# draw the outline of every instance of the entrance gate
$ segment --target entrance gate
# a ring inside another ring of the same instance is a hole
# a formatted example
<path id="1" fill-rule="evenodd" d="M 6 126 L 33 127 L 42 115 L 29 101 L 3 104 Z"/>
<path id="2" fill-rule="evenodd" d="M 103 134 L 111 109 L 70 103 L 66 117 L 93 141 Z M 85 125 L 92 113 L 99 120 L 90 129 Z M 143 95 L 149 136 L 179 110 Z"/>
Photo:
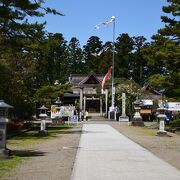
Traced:
<path id="1" fill-rule="evenodd" d="M 99 100 L 87 99 L 86 102 L 86 109 L 87 109 L 89 113 L 99 113 L 100 111 L 100 101 Z"/>

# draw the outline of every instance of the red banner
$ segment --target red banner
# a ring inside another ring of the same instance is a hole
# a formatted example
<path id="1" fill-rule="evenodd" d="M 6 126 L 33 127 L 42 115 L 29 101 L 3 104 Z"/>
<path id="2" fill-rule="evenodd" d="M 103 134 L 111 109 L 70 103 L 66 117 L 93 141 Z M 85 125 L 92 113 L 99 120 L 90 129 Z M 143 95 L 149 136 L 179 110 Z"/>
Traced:
<path id="1" fill-rule="evenodd" d="M 102 89 L 104 89 L 104 86 L 106 82 L 109 78 L 111 75 L 112 69 L 112 65 L 103 79 L 102 84 Z"/>

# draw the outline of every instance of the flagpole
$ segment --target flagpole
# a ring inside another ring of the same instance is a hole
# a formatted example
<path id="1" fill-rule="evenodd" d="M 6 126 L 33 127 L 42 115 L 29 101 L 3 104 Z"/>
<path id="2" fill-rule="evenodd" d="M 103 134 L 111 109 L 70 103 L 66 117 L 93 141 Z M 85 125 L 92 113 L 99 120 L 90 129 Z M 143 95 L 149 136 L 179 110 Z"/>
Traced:
<path id="1" fill-rule="evenodd" d="M 110 116 L 110 112 L 114 112 L 114 118 L 116 121 L 116 112 L 113 110 L 115 110 L 114 107 L 115 101 L 114 103 L 115 99 L 115 94 L 114 79 L 114 67 L 115 51 L 115 16 L 112 16 L 111 19 L 104 22 L 102 22 L 95 26 L 96 29 L 100 29 L 99 28 L 110 24 L 113 23 L 113 35 L 112 50 L 112 65 L 111 69 L 112 75 L 112 100 L 110 110 L 109 108 L 108 119 L 112 118 Z M 104 86 L 105 81 L 109 78 L 108 77 L 109 73 L 108 72 L 107 78 L 105 75 L 106 79 L 103 79 L 102 85 Z M 109 72 L 110 72 L 111 71 L 107 71 Z"/>
<path id="2" fill-rule="evenodd" d="M 112 16 L 113 24 L 113 37 L 112 52 L 112 100 L 111 105 L 113 111 L 114 108 L 115 95 L 114 82 L 114 66 L 115 52 L 115 16 Z"/>

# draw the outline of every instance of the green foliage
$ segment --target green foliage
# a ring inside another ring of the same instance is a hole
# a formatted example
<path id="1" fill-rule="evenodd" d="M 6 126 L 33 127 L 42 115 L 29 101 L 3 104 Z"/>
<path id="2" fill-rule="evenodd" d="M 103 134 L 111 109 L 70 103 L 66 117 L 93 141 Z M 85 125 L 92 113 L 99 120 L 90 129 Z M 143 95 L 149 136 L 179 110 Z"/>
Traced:
<path id="1" fill-rule="evenodd" d="M 73 37 L 70 41 L 68 47 L 68 63 L 67 63 L 68 65 L 69 75 L 72 74 L 79 74 L 83 72 L 83 65 L 84 67 L 83 58 L 82 48 L 81 50 L 79 42 L 77 38 Z"/>
<path id="2" fill-rule="evenodd" d="M 50 33 L 46 35 L 48 36 L 44 36 L 44 38 L 41 42 L 37 51 L 36 62 L 36 67 L 35 65 L 36 71 L 35 77 L 36 79 L 36 87 L 41 87 L 41 86 L 50 84 L 50 85 L 54 84 L 54 81 L 57 80 L 62 83 L 65 83 L 67 79 L 68 73 L 67 69 L 68 67 L 68 61 L 67 54 L 68 56 L 67 47 L 67 43 L 64 39 L 63 35 L 58 33 L 56 34 L 52 34 Z"/>
<path id="3" fill-rule="evenodd" d="M 169 127 L 174 128 L 180 128 L 180 119 L 177 119 L 169 122 Z"/>
<path id="4" fill-rule="evenodd" d="M 133 79 L 138 83 L 141 85 L 143 85 L 143 83 L 147 78 L 148 75 L 147 70 L 146 70 L 143 68 L 147 67 L 147 62 L 145 58 L 144 59 L 143 49 L 147 47 L 149 45 L 146 41 L 146 40 L 147 39 L 142 36 L 136 36 L 138 37 L 133 37 L 134 48 L 135 52 L 132 55 L 131 61 L 130 63 L 130 67 L 133 72 Z"/>
<path id="5" fill-rule="evenodd" d="M 41 88 L 36 91 L 35 95 L 35 99 L 40 102 L 44 104 L 48 104 L 48 102 L 51 102 L 51 99 L 56 99 L 58 97 L 62 98 L 61 97 L 65 94 L 63 93 L 70 92 L 72 91 L 70 89 L 71 85 L 67 84 L 62 84 L 64 85 L 50 86 L 52 85 L 42 86 Z"/>
<path id="6" fill-rule="evenodd" d="M 121 34 L 117 39 L 116 43 L 115 44 L 116 53 L 117 51 L 115 58 L 115 76 L 118 77 L 123 77 L 128 78 L 130 67 L 131 58 L 131 54 L 133 49 L 133 39 L 127 34 Z"/>
<path id="7" fill-rule="evenodd" d="M 132 81 L 126 81 L 122 80 L 120 81 L 124 83 L 122 83 L 117 85 L 116 88 L 116 104 L 117 106 L 121 106 L 122 102 L 121 97 L 122 97 L 122 93 L 126 93 L 126 102 L 127 114 L 132 114 L 132 104 L 135 100 L 137 96 L 138 97 L 142 94 L 142 90 L 140 86 L 138 85 L 140 84 L 138 84 L 131 80 Z"/>
<path id="8" fill-rule="evenodd" d="M 164 88 L 167 87 L 167 80 L 166 82 L 167 78 L 168 77 L 159 74 L 156 74 L 152 75 L 149 79 L 149 83 L 151 88 L 159 91 L 160 90 L 164 87 Z"/>
<path id="9" fill-rule="evenodd" d="M 44 7 L 44 0 L 31 1 L 27 0 L 11 1 L 0 0 L 0 99 L 3 99 L 14 106 L 14 114 L 24 118 L 28 114 L 32 114 L 35 101 L 38 100 L 43 102 L 59 96 L 61 97 L 64 92 L 68 91 L 68 87 L 63 89 L 62 86 L 52 86 L 57 79 L 62 84 L 67 82 L 68 76 L 72 73 L 79 73 L 86 74 L 92 71 L 96 73 L 105 74 L 112 65 L 112 42 L 105 42 L 104 45 L 98 36 L 91 36 L 82 49 L 76 37 L 72 37 L 69 43 L 64 39 L 63 34 L 59 33 L 53 34 L 45 31 L 45 27 L 46 23 L 30 23 L 29 17 L 43 17 L 48 13 L 64 16 L 54 9 L 48 7 Z M 148 80 L 152 89 L 158 90 L 165 88 L 165 95 L 176 100 L 180 99 L 180 48 L 179 50 L 180 34 L 179 12 L 180 4 L 178 0 L 167 0 L 168 5 L 163 7 L 163 11 L 168 15 L 160 17 L 165 24 L 165 27 L 158 30 L 158 33 L 152 37 L 153 41 L 150 43 L 146 43 L 146 38 L 142 36 L 130 37 L 127 33 L 121 34 L 117 37 L 115 44 L 115 84 L 125 84 L 118 87 L 119 95 L 125 91 L 132 101 L 135 96 L 139 95 L 139 87 L 136 88 L 135 82 L 141 85 Z M 132 84 L 129 84 L 122 79 L 130 79 L 133 78 Z M 129 88 L 133 90 L 135 93 L 130 92 Z M 118 101 L 121 98 L 117 96 Z M 98 56 L 97 54 L 102 51 Z"/>
<path id="10" fill-rule="evenodd" d="M 176 41 L 179 41 L 180 39 L 180 23 L 179 19 L 180 13 L 180 2 L 177 0 L 167 0 L 168 4 L 167 6 L 163 6 L 163 11 L 168 14 L 171 14 L 173 18 L 165 16 L 162 16 L 161 18 L 164 23 L 166 23 L 166 26 L 158 31 L 160 34 L 166 37 L 170 37 L 172 39 Z"/>
<path id="11" fill-rule="evenodd" d="M 168 4 L 168 6 L 163 6 L 163 11 L 168 14 L 171 14 L 170 17 L 166 16 L 162 16 L 161 18 L 164 23 L 166 23 L 164 28 L 160 29 L 159 28 L 158 34 L 157 34 L 152 37 L 154 41 L 144 50 L 145 57 L 147 61 L 150 68 L 150 76 L 153 76 L 149 78 L 151 86 L 156 88 L 157 89 L 166 88 L 165 94 L 169 97 L 179 99 L 180 93 L 180 87 L 179 89 L 180 81 L 180 62 L 179 64 L 180 54 L 179 44 L 180 36 L 180 28 L 179 15 L 180 2 L 176 0 L 167 0 Z M 161 75 L 156 75 L 156 74 L 160 74 Z"/>
<path id="12" fill-rule="evenodd" d="M 1 72 L 0 77 L 0 99 L 3 99 L 15 107 L 13 111 L 14 116 L 20 118 L 24 118 L 29 116 L 32 114 L 34 103 L 33 95 L 36 90 L 36 88 L 47 81 L 47 75 L 45 76 L 48 65 L 50 68 L 50 62 L 47 62 L 47 51 L 49 54 L 49 48 L 46 42 L 46 33 L 44 30 L 45 23 L 40 24 L 36 22 L 34 23 L 29 23 L 28 18 L 31 17 L 43 17 L 46 13 L 51 13 L 61 15 L 57 11 L 50 8 L 46 8 L 42 7 L 44 1 L 40 0 L 34 1 L 25 0 L 13 1 L 6 1 L 0 0 L 0 68 Z M 49 80 L 52 76 L 48 74 Z"/>
<path id="13" fill-rule="evenodd" d="M 13 170 L 21 163 L 23 159 L 20 157 L 15 156 L 11 159 L 8 159 L 0 160 L 0 179 L 4 179 L 5 177 L 9 175 L 9 173 Z"/>
<path id="14" fill-rule="evenodd" d="M 123 83 L 117 85 L 116 90 L 117 88 L 117 92 L 121 94 L 123 92 L 128 94 L 126 95 L 129 95 L 135 97 L 140 96 L 142 92 L 140 85 L 136 83 L 132 80 L 128 81 L 127 80 L 123 82 L 122 80 Z"/>
<path id="15" fill-rule="evenodd" d="M 102 49 L 102 41 L 100 41 L 99 37 L 95 36 L 91 36 L 87 42 L 87 44 L 83 47 L 84 49 L 83 53 L 84 55 L 85 64 L 85 68 L 88 72 L 90 71 L 94 71 L 96 73 L 100 73 L 99 70 L 100 58 L 99 56 L 95 56 L 92 54 L 98 54 Z"/>
<path id="16" fill-rule="evenodd" d="M 106 74 L 111 66 L 112 65 L 111 61 L 112 63 L 112 44 L 111 42 L 107 42 L 103 45 L 103 49 L 107 49 L 105 50 L 100 54 L 99 59 L 100 62 L 99 63 L 98 72 Z"/>

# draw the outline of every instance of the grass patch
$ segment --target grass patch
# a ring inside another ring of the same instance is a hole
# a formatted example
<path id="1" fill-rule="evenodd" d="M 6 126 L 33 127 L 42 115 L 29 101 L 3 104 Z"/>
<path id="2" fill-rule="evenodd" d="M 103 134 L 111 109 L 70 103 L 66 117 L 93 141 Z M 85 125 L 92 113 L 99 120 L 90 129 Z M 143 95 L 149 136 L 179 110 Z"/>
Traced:
<path id="1" fill-rule="evenodd" d="M 12 170 L 13 170 L 21 163 L 22 159 L 22 158 L 15 156 L 13 158 L 7 159 L 0 159 L 0 179 L 4 179 L 2 178 L 5 177 L 9 175 Z"/>
<path id="2" fill-rule="evenodd" d="M 8 139 L 8 143 L 7 144 L 9 149 L 20 148 L 27 147 L 28 145 L 32 145 L 31 146 L 37 143 L 42 143 L 46 141 L 56 137 L 62 134 L 67 132 L 67 131 L 73 127 L 72 125 L 60 125 L 56 126 L 51 126 L 47 127 L 48 135 L 48 136 L 43 137 L 39 136 L 39 128 L 36 128 L 30 131 L 24 133 L 17 136 L 11 137 L 13 138 Z"/>
<path id="3" fill-rule="evenodd" d="M 148 127 L 144 127 L 132 126 L 128 126 L 128 128 L 132 130 L 141 135 L 146 136 L 154 136 L 156 132 L 156 130 L 147 128 Z"/>
<path id="4" fill-rule="evenodd" d="M 155 122 L 153 123 L 149 126 L 147 127 L 150 129 L 158 129 L 159 127 L 159 122 Z"/>

